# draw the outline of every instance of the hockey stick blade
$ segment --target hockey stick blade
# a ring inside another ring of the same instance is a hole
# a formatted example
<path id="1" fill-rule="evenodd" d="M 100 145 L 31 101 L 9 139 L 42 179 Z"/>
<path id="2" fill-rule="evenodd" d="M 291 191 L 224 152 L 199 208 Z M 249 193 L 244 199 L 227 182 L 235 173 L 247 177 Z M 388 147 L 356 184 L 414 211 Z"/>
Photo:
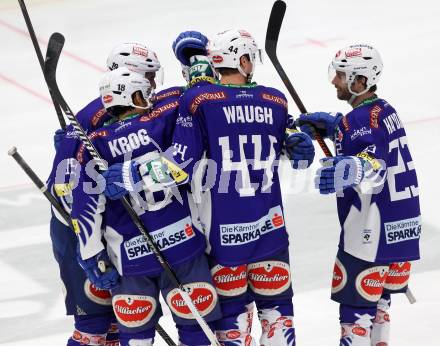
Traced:
<path id="1" fill-rule="evenodd" d="M 60 92 L 56 82 L 56 72 L 59 59 L 65 42 L 65 37 L 61 34 L 56 32 L 51 35 L 48 43 L 44 67 L 44 74 L 48 85 L 55 95 L 55 97 L 64 110 L 66 103 L 63 98 Z M 61 105 L 61 98 L 63 102 Z"/>
<path id="2" fill-rule="evenodd" d="M 301 113 L 307 113 L 307 111 L 299 96 L 290 81 L 279 60 L 276 52 L 279 35 L 286 10 L 286 3 L 282 0 L 277 0 L 273 5 L 269 19 L 266 36 L 265 47 L 266 52 L 288 91 L 289 92 Z M 315 138 L 326 156 L 331 157 L 332 155 L 330 150 L 322 137 L 315 131 Z"/>
<path id="3" fill-rule="evenodd" d="M 44 62 L 40 46 L 39 47 L 38 41 L 28 12 L 24 0 L 18 0 L 25 22 L 28 29 L 29 35 L 33 44 L 39 63 L 43 73 L 44 73 Z M 63 114 L 59 105 L 55 100 L 55 99 L 49 87 L 49 92 L 61 127 L 63 129 L 67 128 L 66 127 L 66 123 Z"/>
<path id="4" fill-rule="evenodd" d="M 277 0 L 273 5 L 269 20 L 267 32 L 266 34 L 265 49 L 270 59 L 276 58 L 276 50 L 280 31 L 282 23 L 285 13 L 286 9 L 286 5 L 284 1 Z"/>

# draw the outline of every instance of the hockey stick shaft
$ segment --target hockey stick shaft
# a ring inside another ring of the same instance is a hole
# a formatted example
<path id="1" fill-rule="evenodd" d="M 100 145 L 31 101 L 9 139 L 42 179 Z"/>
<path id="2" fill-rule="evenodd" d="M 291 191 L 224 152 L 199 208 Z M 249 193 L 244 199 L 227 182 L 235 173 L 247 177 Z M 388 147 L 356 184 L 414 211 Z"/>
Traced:
<path id="1" fill-rule="evenodd" d="M 80 138 L 83 142 L 86 148 L 101 170 L 107 169 L 107 164 L 102 158 L 87 135 L 86 134 L 77 120 L 74 114 L 63 97 L 57 84 L 56 77 L 56 68 L 60 54 L 64 44 L 65 39 L 60 33 L 53 33 L 50 39 L 46 56 L 45 69 L 45 74 L 46 80 L 50 88 L 53 92 L 55 98 L 71 123 Z M 173 283 L 179 290 L 182 297 L 195 318 L 210 341 L 212 345 L 220 346 L 214 334 L 195 306 L 183 285 L 179 280 L 169 264 L 165 259 L 143 224 L 142 221 L 132 207 L 127 197 L 123 197 L 121 201 L 124 207 L 149 246 L 163 269 Z"/>
<path id="2" fill-rule="evenodd" d="M 307 113 L 307 111 L 299 96 L 293 86 L 290 80 L 279 61 L 276 51 L 280 31 L 286 8 L 286 3 L 281 0 L 277 0 L 273 5 L 268 24 L 265 45 L 265 49 L 276 70 L 301 113 Z M 333 156 L 331 152 L 321 135 L 315 130 L 315 138 L 326 156 L 329 157 Z"/>
<path id="3" fill-rule="evenodd" d="M 8 151 L 8 155 L 12 156 L 17 163 L 24 171 L 32 181 L 48 200 L 51 204 L 58 212 L 69 225 L 73 228 L 71 223 L 71 219 L 69 215 L 60 204 L 56 199 L 48 190 L 46 185 L 41 180 L 27 163 L 18 152 L 17 147 L 13 147 Z"/>
<path id="4" fill-rule="evenodd" d="M 37 187 L 41 191 L 51 204 L 58 212 L 69 225 L 73 230 L 73 227 L 70 216 L 64 209 L 54 196 L 48 191 L 47 187 L 44 183 L 36 174 L 19 153 L 16 147 L 12 147 L 8 152 L 8 155 L 12 156 L 17 163 L 23 170 Z M 177 346 L 171 338 L 162 327 L 157 323 L 155 327 L 158 333 L 164 340 L 169 346 Z"/>
<path id="5" fill-rule="evenodd" d="M 24 0 L 18 0 L 22 13 L 26 23 L 27 28 L 35 50 L 41 69 L 44 74 L 44 61 L 40 47 L 28 12 L 25 4 Z M 49 92 L 56 112 L 61 128 L 64 129 L 66 128 L 66 123 L 64 118 L 60 107 L 54 98 L 49 87 Z"/>

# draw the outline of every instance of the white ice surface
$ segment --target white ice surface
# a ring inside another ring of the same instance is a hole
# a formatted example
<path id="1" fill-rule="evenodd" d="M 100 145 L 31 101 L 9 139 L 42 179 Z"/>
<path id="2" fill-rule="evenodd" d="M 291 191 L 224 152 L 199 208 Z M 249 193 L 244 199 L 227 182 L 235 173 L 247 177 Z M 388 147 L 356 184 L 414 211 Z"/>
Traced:
<path id="1" fill-rule="evenodd" d="M 382 54 L 385 67 L 378 94 L 389 101 L 397 110 L 405 125 L 419 178 L 424 228 L 422 242 L 422 260 L 414 265 L 411 287 L 419 302 L 411 306 L 403 296 L 394 298 L 392 313 L 392 346 L 438 345 L 438 326 L 440 322 L 440 218 L 438 213 L 440 132 L 438 85 L 440 54 L 440 4 L 434 0 L 341 1 L 312 0 L 308 1 L 287 1 L 288 7 L 280 37 L 278 53 L 281 61 L 308 110 L 348 111 L 350 107 L 336 99 L 334 90 L 327 80 L 327 66 L 334 53 L 340 48 L 351 43 L 366 42 L 376 46 Z M 1 0 L 0 7 L 0 264 L 0 344 L 6 346 L 49 345 L 63 345 L 72 328 L 71 319 L 65 316 L 57 269 L 52 257 L 48 229 L 49 210 L 47 204 L 20 169 L 5 152 L 14 145 L 42 179 L 48 175 L 53 154 L 52 133 L 59 127 L 41 72 L 16 0 Z M 184 30 L 195 29 L 210 35 L 227 28 L 244 28 L 251 32 L 263 48 L 267 21 L 273 1 L 263 0 L 186 1 L 96 0 L 28 0 L 27 5 L 38 37 L 42 38 L 42 48 L 52 32 L 59 31 L 66 36 L 65 53 L 59 62 L 58 77 L 61 90 L 73 110 L 78 110 L 97 95 L 97 85 L 109 50 L 117 43 L 127 41 L 144 42 L 156 51 L 165 69 L 165 86 L 183 85 L 179 65 L 172 54 L 171 43 L 177 34 Z M 337 305 L 329 300 L 329 285 L 338 238 L 338 227 L 334 197 L 322 197 L 310 188 L 316 163 L 313 169 L 297 174 L 285 169 L 282 180 L 287 221 L 291 238 L 291 252 L 293 264 L 298 345 L 336 345 L 338 338 Z M 265 64 L 256 68 L 255 81 L 285 90 L 270 61 L 266 58 Z M 176 340 L 175 328 L 168 313 L 160 322 Z M 290 112 L 296 115 L 297 109 L 291 101 Z M 317 146 L 318 158 L 322 154 Z M 260 333 L 256 325 L 255 336 Z"/>

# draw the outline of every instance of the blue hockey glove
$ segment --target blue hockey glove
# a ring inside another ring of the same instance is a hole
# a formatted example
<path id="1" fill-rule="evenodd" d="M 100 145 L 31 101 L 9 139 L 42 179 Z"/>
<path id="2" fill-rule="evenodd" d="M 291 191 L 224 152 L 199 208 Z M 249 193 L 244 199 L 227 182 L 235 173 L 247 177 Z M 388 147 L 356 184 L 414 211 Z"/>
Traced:
<path id="1" fill-rule="evenodd" d="M 309 167 L 312 163 L 315 155 L 315 150 L 310 136 L 305 133 L 294 130 L 287 130 L 285 138 L 285 149 L 287 156 L 291 162 L 293 169 L 305 169 Z"/>
<path id="2" fill-rule="evenodd" d="M 103 172 L 102 176 L 105 180 L 105 188 L 104 192 L 105 196 L 113 200 L 115 200 L 123 197 L 129 193 L 134 191 L 138 191 L 135 185 L 139 183 L 142 179 L 138 169 L 138 164 L 134 161 L 127 161 L 123 163 L 117 163 L 110 166 L 107 171 Z"/>
<path id="3" fill-rule="evenodd" d="M 62 129 L 59 129 L 55 131 L 53 139 L 54 141 L 54 147 L 56 151 L 58 151 L 60 144 L 64 138 L 66 134 L 66 131 Z"/>
<path id="4" fill-rule="evenodd" d="M 355 186 L 361 183 L 364 178 L 366 170 L 370 169 L 369 163 L 365 160 L 361 158 L 353 156 L 338 156 L 330 158 L 324 158 L 319 161 L 324 166 L 317 170 L 315 178 L 315 188 L 319 190 L 321 194 L 328 194 L 341 191 L 346 188 Z"/>
<path id="5" fill-rule="evenodd" d="M 210 60 L 205 56 L 199 55 L 195 55 L 190 58 L 191 65 L 188 71 L 189 77 L 189 86 L 193 86 L 198 83 L 204 81 L 211 83 L 215 83 L 216 75 L 215 70 L 211 64 Z"/>
<path id="6" fill-rule="evenodd" d="M 206 47 L 208 43 L 208 38 L 201 33 L 197 31 L 187 31 L 180 33 L 173 43 L 172 48 L 175 55 L 182 65 L 190 66 L 190 57 L 197 55 L 207 55 L 207 51 Z"/>
<path id="7" fill-rule="evenodd" d="M 109 290 L 114 288 L 117 284 L 119 277 L 119 275 L 115 268 L 112 266 L 107 254 L 105 250 L 103 250 L 94 256 L 90 258 L 83 260 L 79 252 L 79 246 L 77 249 L 77 259 L 79 264 L 85 272 L 88 278 L 92 284 L 101 289 L 105 289 Z"/>
<path id="8" fill-rule="evenodd" d="M 329 138 L 333 140 L 335 136 L 336 128 L 342 118 L 342 113 L 315 112 L 313 113 L 300 114 L 299 118 L 296 120 L 295 124 L 300 127 L 301 131 L 305 132 L 314 139 L 315 133 L 314 134 L 315 129 L 323 138 Z M 310 126 L 312 124 L 313 128 Z"/>

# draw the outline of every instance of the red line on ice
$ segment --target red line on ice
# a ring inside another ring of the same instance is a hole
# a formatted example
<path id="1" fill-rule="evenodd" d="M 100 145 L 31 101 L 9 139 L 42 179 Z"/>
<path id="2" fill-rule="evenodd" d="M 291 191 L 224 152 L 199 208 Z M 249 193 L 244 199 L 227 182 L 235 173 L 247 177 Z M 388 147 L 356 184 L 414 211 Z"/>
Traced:
<path id="1" fill-rule="evenodd" d="M 7 77 L 2 74 L 0 74 L 0 79 L 13 85 L 20 89 L 21 89 L 31 94 L 44 101 L 52 104 L 52 100 L 48 97 L 36 91 L 35 91 L 28 87 L 14 80 Z"/>
<path id="2" fill-rule="evenodd" d="M 74 60 L 100 72 L 105 72 L 106 70 L 100 66 L 96 65 L 85 59 L 68 51 L 64 50 L 63 50 L 62 54 L 66 55 Z M 28 37 L 30 36 L 28 32 L 12 25 L 0 19 L 0 25 L 1 25 L 15 32 L 24 36 Z M 37 38 L 38 42 L 44 45 L 45 46 L 47 46 L 48 41 L 38 37 Z"/>

